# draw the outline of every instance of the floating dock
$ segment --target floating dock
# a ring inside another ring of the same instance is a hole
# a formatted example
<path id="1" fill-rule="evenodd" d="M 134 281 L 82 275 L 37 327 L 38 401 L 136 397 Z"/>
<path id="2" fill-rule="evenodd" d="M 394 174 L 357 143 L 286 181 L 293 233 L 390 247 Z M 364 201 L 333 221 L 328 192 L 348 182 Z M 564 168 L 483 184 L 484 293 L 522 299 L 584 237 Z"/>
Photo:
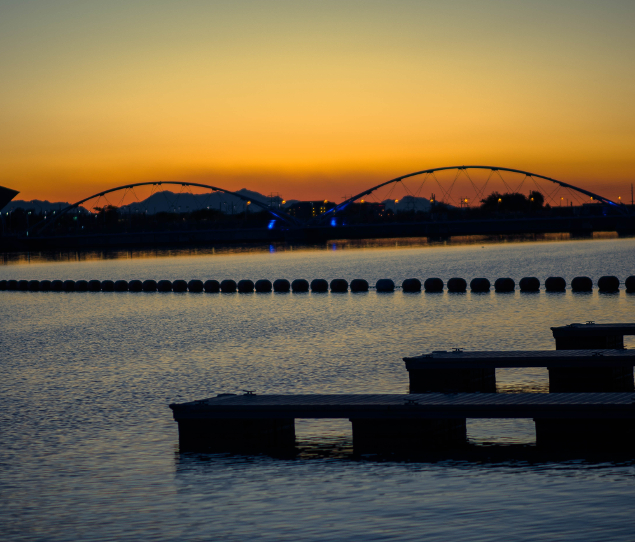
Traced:
<path id="1" fill-rule="evenodd" d="M 564 326 L 552 327 L 551 329 L 556 342 L 556 350 L 562 350 L 597 349 L 624 349 L 624 335 L 635 335 L 635 323 L 619 323 L 597 324 L 590 321 L 586 323 L 575 323 Z"/>
<path id="2" fill-rule="evenodd" d="M 456 349 L 452 351 L 436 351 L 420 356 L 403 358 L 409 375 L 411 393 L 416 393 L 454 391 L 459 392 L 496 392 L 495 369 L 500 368 L 527 368 L 546 367 L 549 372 L 549 392 L 629 392 L 634 390 L 633 368 L 635 364 L 635 351 L 613 349 L 591 350 L 500 351 L 484 351 L 466 352 Z"/>
<path id="3" fill-rule="evenodd" d="M 439 393 L 413 394 L 307 395 L 257 395 L 250 393 L 243 395 L 222 394 L 213 398 L 170 406 L 179 427 L 180 451 L 269 451 L 294 449 L 295 443 L 294 420 L 298 418 L 343 418 L 352 421 L 354 451 L 358 453 L 421 451 L 442 447 L 458 447 L 467 445 L 466 419 L 481 418 L 530 418 L 536 421 L 537 446 L 545 448 L 580 448 L 610 451 L 632 449 L 635 442 L 635 395 L 631 393 L 484 394 L 476 393 L 443 394 Z"/>

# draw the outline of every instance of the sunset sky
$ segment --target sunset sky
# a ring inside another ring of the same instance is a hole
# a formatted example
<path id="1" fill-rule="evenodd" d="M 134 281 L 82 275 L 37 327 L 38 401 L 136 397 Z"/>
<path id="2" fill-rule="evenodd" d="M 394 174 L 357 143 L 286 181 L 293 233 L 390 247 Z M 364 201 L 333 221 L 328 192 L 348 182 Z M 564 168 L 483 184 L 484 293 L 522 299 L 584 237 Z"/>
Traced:
<path id="1" fill-rule="evenodd" d="M 612 198 L 629 196 L 635 176 L 635 2 L 629 1 L 378 1 L 126 1 L 0 0 L 0 184 L 20 191 L 18 198 L 74 201 L 99 190 L 130 182 L 153 180 L 197 180 L 235 190 L 245 187 L 265 193 L 279 192 L 288 199 L 328 198 L 335 200 L 380 181 L 415 170 L 464 163 L 495 165 L 523 169 L 573 183 Z"/>

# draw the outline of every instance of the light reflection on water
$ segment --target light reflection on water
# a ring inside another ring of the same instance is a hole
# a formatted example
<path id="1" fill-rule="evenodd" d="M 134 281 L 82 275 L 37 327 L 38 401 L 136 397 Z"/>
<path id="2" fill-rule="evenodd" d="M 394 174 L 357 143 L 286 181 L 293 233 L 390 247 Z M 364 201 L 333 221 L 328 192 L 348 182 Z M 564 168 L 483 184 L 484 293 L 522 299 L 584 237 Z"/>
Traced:
<path id="1" fill-rule="evenodd" d="M 551 326 L 578 321 L 633 321 L 635 297 L 622 291 L 618 295 L 534 294 L 377 294 L 234 295 L 0 292 L 2 362 L 0 366 L 0 525 L 7 540 L 212 540 L 326 540 L 465 540 L 521 539 L 632 540 L 633 464 L 490 462 L 401 463 L 350 459 L 350 425 L 345 421 L 297 421 L 297 431 L 302 452 L 296 460 L 241 456 L 178 454 L 176 428 L 167 404 L 252 388 L 261 393 L 406 393 L 407 377 L 401 357 L 436 349 L 552 349 Z M 566 276 L 632 275 L 635 240 L 614 240 L 388 249 L 285 252 L 212 256 L 99 260 L 70 263 L 19 264 L 0 267 L 0 278 L 171 278 L 365 278 L 372 283 L 379 278 L 474 277 Z M 525 420 L 492 421 L 470 421 L 469 435 L 473 442 L 532 443 L 533 423 Z M 546 391 L 546 370 L 499 370 L 498 380 L 501 391 Z"/>
<path id="2" fill-rule="evenodd" d="M 130 249 L 66 251 L 62 250 L 50 251 L 2 253 L 2 263 L 6 265 L 15 264 L 56 262 L 60 263 L 96 261 L 119 259 L 157 258 L 174 257 L 224 255 L 290 252 L 309 252 L 333 250 L 372 249 L 434 248 L 442 246 L 456 246 L 480 244 L 543 242 L 568 241 L 575 239 L 568 233 L 548 233 L 546 234 L 506 235 L 488 236 L 484 235 L 462 236 L 455 236 L 449 239 L 439 240 L 424 237 L 408 238 L 364 239 L 345 239 L 329 241 L 318 245 L 296 245 L 283 243 L 263 244 L 265 245 L 253 244 L 189 247 L 164 247 L 149 249 Z M 594 232 L 590 238 L 596 240 L 618 239 L 618 232 Z M 589 238 L 579 238 L 580 242 Z"/>

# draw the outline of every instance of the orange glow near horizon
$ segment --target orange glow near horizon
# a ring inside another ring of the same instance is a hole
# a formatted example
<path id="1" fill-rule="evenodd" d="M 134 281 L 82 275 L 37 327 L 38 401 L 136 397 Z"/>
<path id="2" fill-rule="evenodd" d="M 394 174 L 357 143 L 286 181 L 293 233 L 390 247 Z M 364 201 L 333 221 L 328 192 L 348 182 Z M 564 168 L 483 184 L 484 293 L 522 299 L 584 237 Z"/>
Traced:
<path id="1" fill-rule="evenodd" d="M 404 0 L 397 8 L 374 2 L 326 2 L 310 6 L 281 1 L 189 4 L 158 0 L 150 5 L 53 4 L 42 1 L 4 6 L 0 18 L 0 67 L 4 75 L 0 96 L 0 184 L 20 191 L 18 198 L 74 201 L 119 184 L 158 180 L 197 181 L 235 190 L 246 188 L 262 193 L 279 192 L 284 198 L 341 201 L 342 197 L 411 171 L 451 165 L 480 164 L 521 169 L 556 178 L 614 199 L 629 196 L 635 163 L 635 108 L 632 103 L 635 73 L 630 54 L 635 44 L 628 22 L 635 14 L 632 3 L 614 3 L 610 8 L 570 2 L 515 5 L 493 2 L 477 7 L 466 1 L 449 7 Z"/>

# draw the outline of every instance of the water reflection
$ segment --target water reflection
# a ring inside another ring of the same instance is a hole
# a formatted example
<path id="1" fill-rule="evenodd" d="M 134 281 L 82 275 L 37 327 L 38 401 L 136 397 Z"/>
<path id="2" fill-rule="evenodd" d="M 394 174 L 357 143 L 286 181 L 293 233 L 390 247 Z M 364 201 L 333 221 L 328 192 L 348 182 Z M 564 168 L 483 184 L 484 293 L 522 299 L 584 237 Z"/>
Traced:
<path id="1" fill-rule="evenodd" d="M 14 264 L 56 262 L 66 262 L 73 263 L 106 260 L 179 257 L 188 256 L 228 255 L 258 253 L 279 253 L 305 251 L 336 251 L 354 249 L 391 249 L 488 244 L 569 241 L 574 239 L 569 233 L 544 234 L 476 236 L 460 236 L 444 239 L 419 237 L 413 238 L 356 239 L 331 240 L 321 244 L 300 244 L 278 243 L 259 245 L 258 244 L 190 247 L 168 247 L 148 249 L 65 251 L 61 250 L 49 251 L 1 253 L 3 265 Z M 597 240 L 618 239 L 618 232 L 594 232 L 592 239 Z M 589 241 L 588 237 L 580 240 Z"/>

